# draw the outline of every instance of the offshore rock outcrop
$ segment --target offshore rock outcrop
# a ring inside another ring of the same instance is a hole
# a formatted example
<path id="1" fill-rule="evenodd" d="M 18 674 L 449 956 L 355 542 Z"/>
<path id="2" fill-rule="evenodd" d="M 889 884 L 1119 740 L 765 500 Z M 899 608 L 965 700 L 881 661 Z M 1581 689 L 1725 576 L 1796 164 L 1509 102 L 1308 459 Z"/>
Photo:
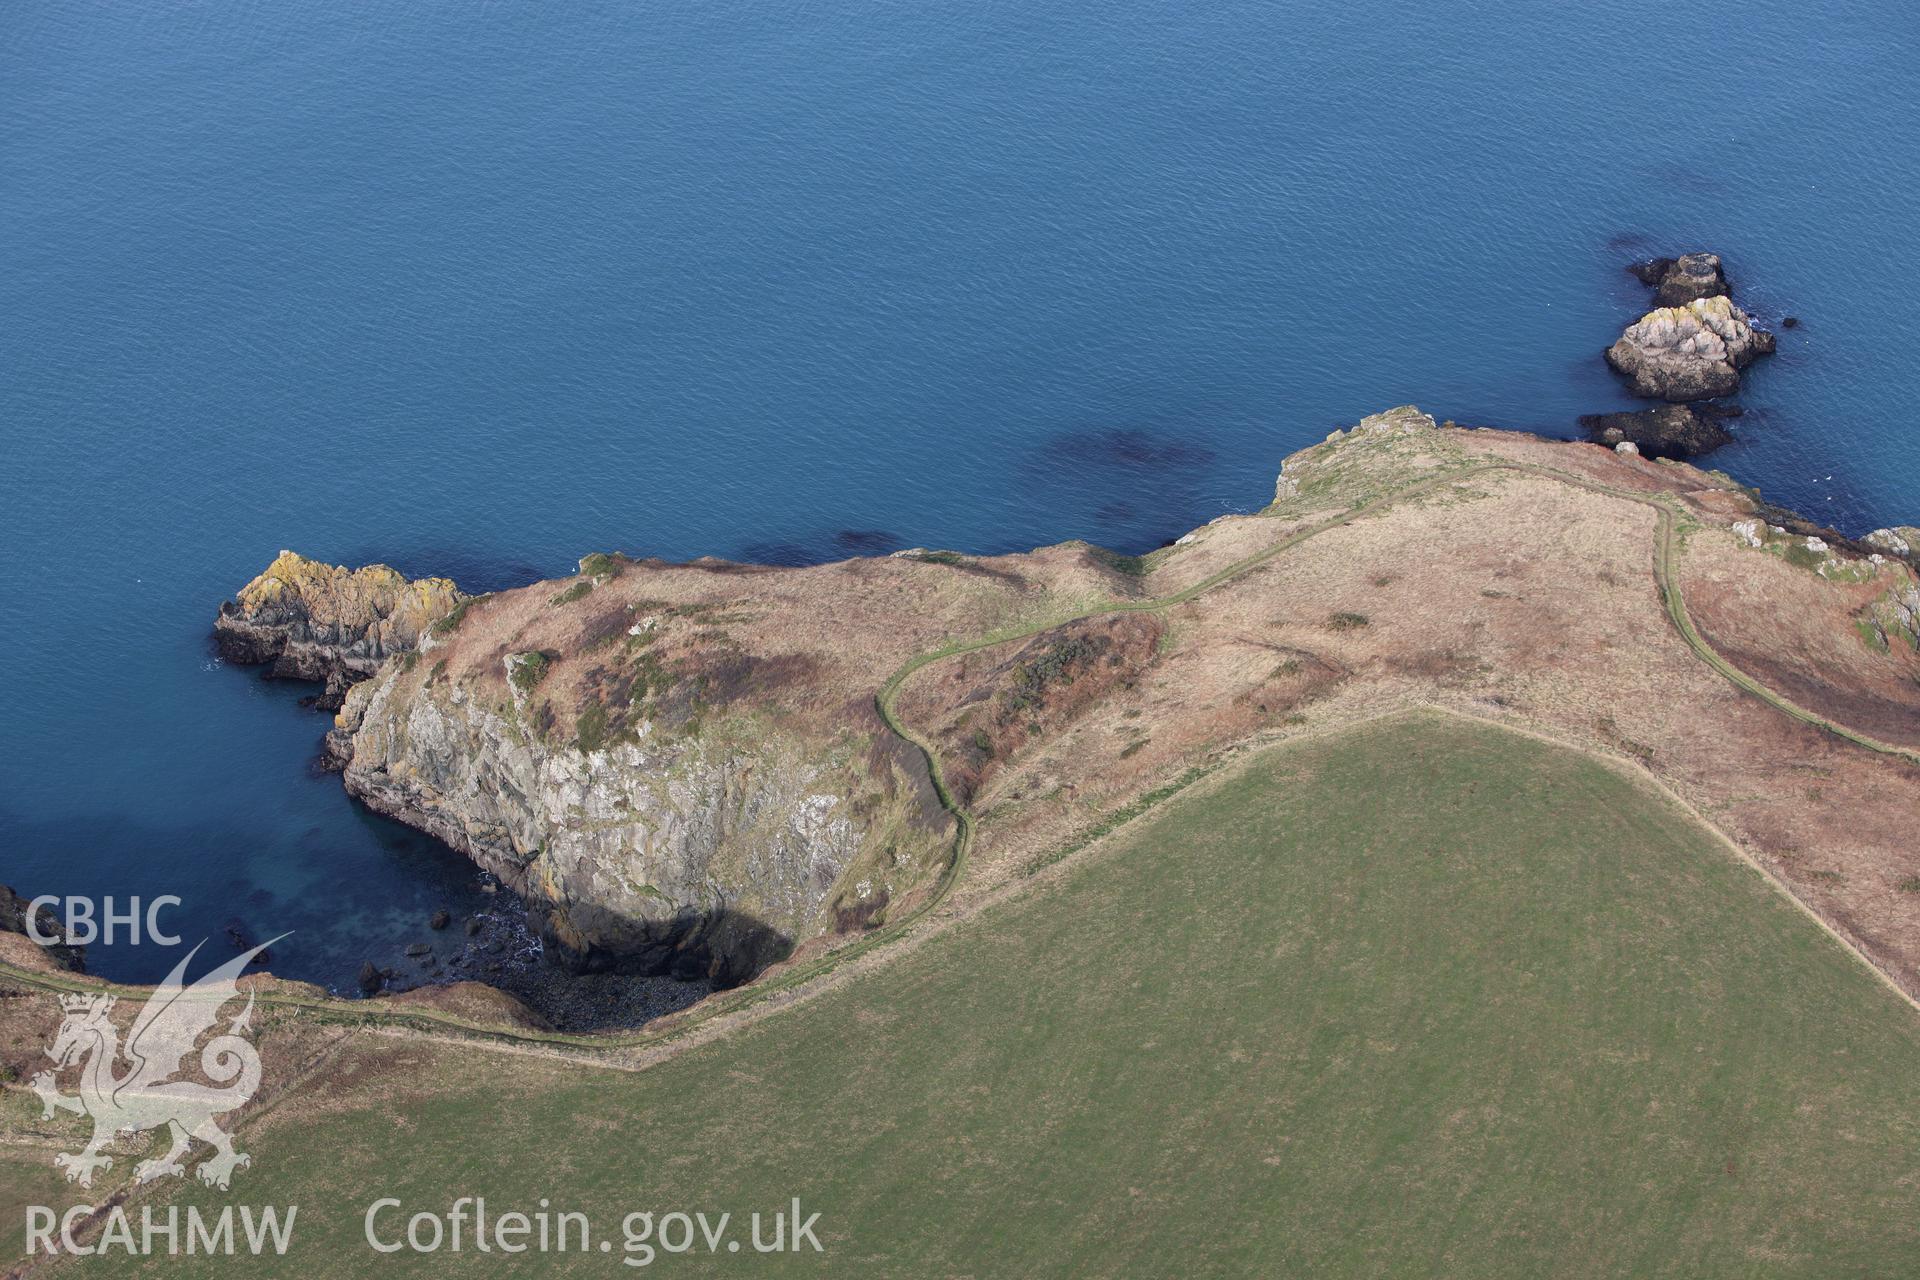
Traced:
<path id="1" fill-rule="evenodd" d="M 1894 526 L 1875 530 L 1867 535 L 1864 540 L 1869 545 L 1883 552 L 1909 559 L 1920 558 L 1920 527 L 1906 526 Z"/>
<path id="2" fill-rule="evenodd" d="M 1750 317 L 1721 294 L 1651 311 L 1630 326 L 1605 354 L 1609 364 L 1630 381 L 1634 394 L 1680 403 L 1731 395 L 1740 387 L 1740 372 L 1760 356 L 1774 351 L 1774 336 L 1755 326 Z"/>
<path id="3" fill-rule="evenodd" d="M 391 567 L 377 564 L 351 570 L 282 550 L 270 566 L 221 606 L 214 630 L 221 656 L 239 664 L 270 664 L 270 676 L 319 682 L 327 686 L 318 704 L 329 711 L 340 708 L 347 687 L 374 674 L 389 656 L 414 650 L 428 627 L 452 613 L 466 598 L 448 578 L 426 578 L 410 581 Z"/>
<path id="4" fill-rule="evenodd" d="M 1731 294 L 1718 255 L 1704 252 L 1687 253 L 1676 259 L 1658 258 L 1636 264 L 1629 269 L 1641 282 L 1656 288 L 1655 304 L 1660 307 L 1682 306 L 1697 299 Z"/>

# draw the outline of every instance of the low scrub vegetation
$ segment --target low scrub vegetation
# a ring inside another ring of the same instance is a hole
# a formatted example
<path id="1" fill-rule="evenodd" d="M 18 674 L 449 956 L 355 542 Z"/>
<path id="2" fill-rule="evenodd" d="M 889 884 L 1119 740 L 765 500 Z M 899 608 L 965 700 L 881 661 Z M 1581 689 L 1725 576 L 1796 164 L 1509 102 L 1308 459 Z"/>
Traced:
<path id="1" fill-rule="evenodd" d="M 471 609 L 491 598 L 491 592 L 480 595 L 463 598 L 445 615 L 434 622 L 429 629 L 430 634 L 438 638 L 444 638 L 451 635 L 456 631 Z"/>
<path id="2" fill-rule="evenodd" d="M 544 652 L 532 651 L 509 655 L 507 662 L 510 679 L 514 687 L 523 694 L 529 693 L 545 678 L 552 666 L 552 659 Z"/>

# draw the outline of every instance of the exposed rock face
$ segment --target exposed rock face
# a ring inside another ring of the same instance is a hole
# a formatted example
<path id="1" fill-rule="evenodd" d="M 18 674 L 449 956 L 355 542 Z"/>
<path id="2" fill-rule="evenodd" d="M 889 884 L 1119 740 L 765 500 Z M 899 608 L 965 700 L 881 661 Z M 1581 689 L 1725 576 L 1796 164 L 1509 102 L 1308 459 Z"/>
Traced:
<path id="1" fill-rule="evenodd" d="M 874 824 L 852 812 L 846 779 L 806 744 L 770 736 L 757 741 L 669 733 L 648 723 L 637 738 L 589 752 L 526 732 L 527 703 L 495 707 L 456 684 L 409 685 L 396 672 L 352 689 L 332 741 L 349 756 L 343 775 L 349 791 L 373 808 L 434 834 L 526 897 L 535 926 L 567 962 L 589 969 L 613 967 L 735 984 L 785 955 L 794 939 L 815 934 L 822 908 L 842 874 L 858 858 Z"/>
<path id="2" fill-rule="evenodd" d="M 1864 542 L 1881 551 L 1902 557 L 1920 556 L 1920 529 L 1912 526 L 1896 526 L 1876 530 L 1866 536 Z"/>
<path id="3" fill-rule="evenodd" d="M 1859 616 L 1863 636 L 1875 637 L 1878 649 L 1885 652 L 1900 644 L 1910 651 L 1920 651 L 1920 586 L 1910 582 L 1889 591 L 1866 607 Z"/>
<path id="4" fill-rule="evenodd" d="M 373 808 L 434 835 L 496 875 L 522 897 L 551 957 L 573 966 L 739 983 L 810 938 L 884 924 L 853 905 L 911 902 L 939 879 L 954 833 L 918 748 L 887 730 L 874 709 L 880 683 L 906 657 L 976 623 L 976 611 L 1041 607 L 1051 589 L 983 559 L 931 559 L 886 557 L 783 570 L 713 561 L 674 565 L 598 559 L 575 580 L 541 583 L 474 601 L 411 653 L 350 690 L 327 744 L 350 792 Z M 1024 558 L 1029 574 L 1056 563 L 1079 595 L 1130 580 L 1083 545 Z"/>
<path id="5" fill-rule="evenodd" d="M 267 569 L 221 607 L 214 631 L 223 658 L 241 664 L 271 664 L 271 676 L 324 682 L 328 687 L 319 704 L 328 709 L 339 708 L 348 685 L 371 676 L 388 656 L 413 650 L 428 627 L 454 610 L 466 597 L 446 578 L 410 580 L 385 564 L 353 570 L 325 564 L 284 549 Z"/>
<path id="6" fill-rule="evenodd" d="M 28 932 L 29 900 L 5 885 L 0 885 L 0 932 L 25 936 L 36 946 L 49 968 L 80 972 L 84 971 L 84 947 L 62 943 L 50 945 L 37 943 Z M 63 937 L 64 931 L 59 920 L 51 910 L 41 907 L 32 914 L 37 917 L 38 931 L 42 936 Z"/>
<path id="7" fill-rule="evenodd" d="M 1626 270 L 1643 284 L 1652 287 L 1658 287 L 1675 264 L 1676 258 L 1658 257 L 1629 264 Z"/>
<path id="8" fill-rule="evenodd" d="M 1704 413 L 1686 405 L 1669 404 L 1643 411 L 1581 416 L 1579 423 L 1596 442 L 1612 446 L 1631 444 L 1644 456 L 1686 459 L 1698 456 L 1731 442 L 1734 437 L 1722 424 L 1720 415 Z"/>
<path id="9" fill-rule="evenodd" d="M 1710 296 L 1678 306 L 1657 308 L 1632 324 L 1605 354 L 1610 366 L 1630 379 L 1635 394 L 1677 403 L 1734 394 L 1739 388 L 1739 373 L 1759 356 L 1773 352 L 1774 336 L 1754 326 L 1750 318 L 1724 296 Z"/>

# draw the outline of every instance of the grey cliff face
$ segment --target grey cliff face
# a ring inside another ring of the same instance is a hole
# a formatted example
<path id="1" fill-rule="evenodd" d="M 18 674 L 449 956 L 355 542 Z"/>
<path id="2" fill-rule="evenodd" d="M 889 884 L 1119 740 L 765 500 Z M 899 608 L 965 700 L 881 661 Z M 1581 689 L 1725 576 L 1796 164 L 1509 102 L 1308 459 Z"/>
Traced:
<path id="1" fill-rule="evenodd" d="M 518 717 L 451 683 L 412 685 L 395 666 L 351 691 L 330 740 L 350 792 L 372 808 L 423 829 L 465 854 L 526 898 L 536 926 L 561 959 L 576 966 L 707 977 L 722 985 L 737 984 L 787 954 L 793 941 L 820 933 L 833 889 L 862 853 L 869 833 L 854 820 L 844 781 L 797 743 L 675 736 L 649 726 L 637 738 L 592 751 L 547 742 L 524 730 Z"/>
<path id="2" fill-rule="evenodd" d="M 1872 531 L 1862 541 L 1872 551 L 1903 559 L 1920 571 L 1920 527 L 1908 526 L 1896 526 Z"/>
<path id="3" fill-rule="evenodd" d="M 435 836 L 519 892 L 552 955 L 566 964 L 739 983 L 786 955 L 795 943 L 841 927 L 861 928 L 897 894 L 923 887 L 952 828 L 917 749 L 855 716 L 791 720 L 776 714 L 784 692 L 805 703 L 808 663 L 748 655 L 721 628 L 683 618 L 685 634 L 717 637 L 662 661 L 656 626 L 674 611 L 657 604 L 567 652 L 517 648 L 476 634 L 468 613 L 490 597 L 468 598 L 446 579 L 409 580 L 385 565 L 348 570 L 285 552 L 220 610 L 215 629 L 222 654 L 234 662 L 269 664 L 273 675 L 327 682 L 320 705 L 339 712 L 325 749 L 350 793 L 374 809 Z M 557 605 L 550 584 L 535 584 L 504 607 L 509 616 L 567 617 L 555 611 L 619 576 L 624 566 L 598 556 Z M 595 673 L 556 714 L 551 666 Z M 446 670 L 462 644 L 487 660 Z M 628 675 L 616 688 L 598 683 L 607 662 Z M 727 679 L 760 697 L 732 700 Z"/>
<path id="4" fill-rule="evenodd" d="M 1876 530 L 1866 536 L 1865 542 L 1883 551 L 1903 557 L 1909 557 L 1920 553 L 1920 529 L 1912 526 L 1895 526 Z"/>

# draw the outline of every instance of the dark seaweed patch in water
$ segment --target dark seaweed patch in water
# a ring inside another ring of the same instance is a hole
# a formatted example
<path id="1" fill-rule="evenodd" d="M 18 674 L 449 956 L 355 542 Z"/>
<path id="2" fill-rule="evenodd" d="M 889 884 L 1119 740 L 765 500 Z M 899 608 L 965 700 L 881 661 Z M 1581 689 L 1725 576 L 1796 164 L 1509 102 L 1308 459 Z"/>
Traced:
<path id="1" fill-rule="evenodd" d="M 801 543 L 783 542 L 756 542 L 747 544 L 740 549 L 737 558 L 750 564 L 797 567 L 822 563 L 834 557 L 815 547 L 810 547 Z"/>
<path id="2" fill-rule="evenodd" d="M 505 590 L 552 578 L 568 576 L 576 570 L 573 564 L 542 567 L 527 561 L 453 548 L 429 546 L 395 552 L 390 549 L 362 548 L 348 552 L 343 562 L 352 567 L 375 563 L 386 563 L 410 579 L 435 576 L 452 579 L 461 590 L 474 594 Z"/>
<path id="3" fill-rule="evenodd" d="M 1604 246 L 1609 256 L 1625 256 L 1636 257 L 1643 260 L 1658 256 L 1651 238 L 1646 233 L 1635 231 L 1617 233 L 1607 239 Z"/>
<path id="4" fill-rule="evenodd" d="M 1224 509 L 1218 495 L 1205 491 L 1216 455 L 1211 448 L 1188 437 L 1188 432 L 1137 427 L 1083 428 L 1054 435 L 1026 454 L 1021 482 L 1040 500 L 1057 501 L 1062 492 L 1070 492 L 1091 518 L 1085 531 L 1107 546 L 1128 553 L 1142 552 L 1159 544 L 1169 535 L 1193 528 Z"/>
<path id="5" fill-rule="evenodd" d="M 895 535 L 883 530 L 857 529 L 843 529 L 834 535 L 834 545 L 837 550 L 849 556 L 864 556 L 883 555 L 903 547 L 905 543 Z"/>
<path id="6" fill-rule="evenodd" d="M 1076 431 L 1057 435 L 1041 447 L 1041 452 L 1055 461 L 1089 465 L 1160 471 L 1196 470 L 1212 462 L 1215 455 L 1211 449 L 1186 441 L 1166 439 L 1144 430 L 1133 428 L 1108 428 Z"/>

